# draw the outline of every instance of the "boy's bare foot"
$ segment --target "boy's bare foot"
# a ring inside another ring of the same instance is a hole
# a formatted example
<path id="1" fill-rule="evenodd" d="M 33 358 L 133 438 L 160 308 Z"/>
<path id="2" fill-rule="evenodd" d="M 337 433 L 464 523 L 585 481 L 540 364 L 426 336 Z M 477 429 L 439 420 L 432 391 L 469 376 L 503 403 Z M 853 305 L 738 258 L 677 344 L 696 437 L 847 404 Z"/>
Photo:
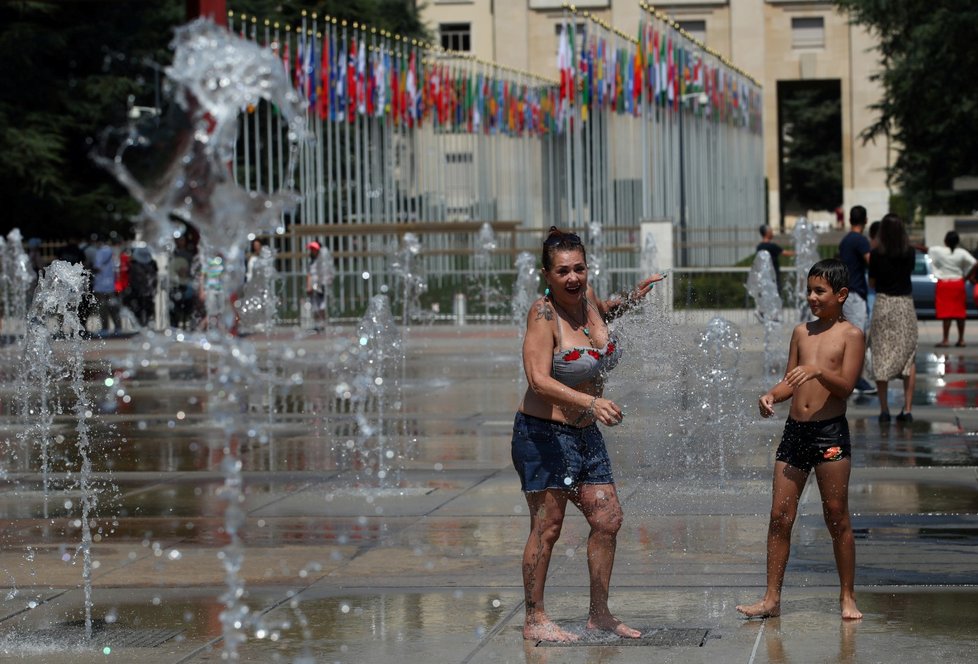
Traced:
<path id="1" fill-rule="evenodd" d="M 557 642 L 574 642 L 579 640 L 579 636 L 570 632 L 565 631 L 556 624 L 548 619 L 539 622 L 531 623 L 525 623 L 523 630 L 523 637 L 527 640 Z"/>
<path id="2" fill-rule="evenodd" d="M 610 614 L 605 616 L 594 616 L 590 617 L 587 623 L 586 628 L 590 630 L 597 629 L 605 631 L 609 631 L 623 638 L 640 638 L 642 633 L 628 626 Z"/>
<path id="3" fill-rule="evenodd" d="M 854 598 L 850 597 L 840 599 L 841 614 L 843 619 L 850 620 L 858 620 L 863 618 L 863 614 L 858 609 Z"/>
<path id="4" fill-rule="evenodd" d="M 762 600 L 754 604 L 748 605 L 737 605 L 736 610 L 749 618 L 763 618 L 776 617 L 780 615 L 780 602 Z"/>

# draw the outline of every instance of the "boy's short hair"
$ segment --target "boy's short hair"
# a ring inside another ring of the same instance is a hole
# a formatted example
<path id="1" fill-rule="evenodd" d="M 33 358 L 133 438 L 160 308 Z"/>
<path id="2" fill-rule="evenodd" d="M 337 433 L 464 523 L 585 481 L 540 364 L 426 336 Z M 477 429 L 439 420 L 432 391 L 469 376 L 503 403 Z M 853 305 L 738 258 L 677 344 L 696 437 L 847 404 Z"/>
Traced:
<path id="1" fill-rule="evenodd" d="M 848 288 L 849 282 L 849 274 L 847 266 L 841 261 L 834 258 L 822 260 L 814 264 L 808 274 L 808 278 L 817 277 L 823 278 L 831 287 L 833 292 L 837 292 L 843 288 Z"/>

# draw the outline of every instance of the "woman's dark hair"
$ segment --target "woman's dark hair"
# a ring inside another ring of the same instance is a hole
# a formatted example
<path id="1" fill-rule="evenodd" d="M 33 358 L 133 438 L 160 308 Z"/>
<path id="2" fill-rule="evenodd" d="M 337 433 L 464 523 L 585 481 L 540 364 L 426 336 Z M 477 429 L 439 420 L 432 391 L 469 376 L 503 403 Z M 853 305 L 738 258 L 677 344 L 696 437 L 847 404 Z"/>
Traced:
<path id="1" fill-rule="evenodd" d="M 891 256 L 901 256 L 906 254 L 910 249 L 908 236 L 904 225 L 899 216 L 893 213 L 888 213 L 882 218 L 880 227 L 879 238 L 879 250 L 881 254 Z"/>
<path id="2" fill-rule="evenodd" d="M 551 226 L 549 230 L 548 234 L 543 243 L 542 260 L 543 269 L 549 271 L 552 265 L 552 258 L 553 254 L 559 251 L 578 250 L 582 252 L 586 263 L 586 251 L 580 237 L 575 233 L 563 232 L 555 226 Z"/>
<path id="3" fill-rule="evenodd" d="M 945 245 L 953 251 L 960 243 L 960 239 L 959 235 L 956 231 L 952 230 L 945 235 L 944 241 Z"/>
<path id="4" fill-rule="evenodd" d="M 849 274 L 847 266 L 839 260 L 833 258 L 819 261 L 812 266 L 808 274 L 808 278 L 817 277 L 824 278 L 831 287 L 834 292 L 838 292 L 841 288 L 849 286 Z"/>

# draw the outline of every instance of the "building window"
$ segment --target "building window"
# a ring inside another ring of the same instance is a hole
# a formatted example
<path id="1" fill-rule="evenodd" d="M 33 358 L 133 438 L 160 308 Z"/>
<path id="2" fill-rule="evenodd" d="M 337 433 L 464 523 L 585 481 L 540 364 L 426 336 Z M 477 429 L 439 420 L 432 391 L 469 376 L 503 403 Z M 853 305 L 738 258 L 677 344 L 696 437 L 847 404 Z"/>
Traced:
<path id="1" fill-rule="evenodd" d="M 824 17 L 795 17 L 791 19 L 792 43 L 792 48 L 799 49 L 822 48 L 825 46 Z"/>
<path id="2" fill-rule="evenodd" d="M 460 52 L 471 52 L 471 23 L 444 23 L 439 25 L 439 30 L 441 45 L 444 49 Z"/>
<path id="3" fill-rule="evenodd" d="M 692 38 L 704 44 L 706 43 L 706 20 L 680 20 L 678 23 L 679 27 L 689 33 Z"/>

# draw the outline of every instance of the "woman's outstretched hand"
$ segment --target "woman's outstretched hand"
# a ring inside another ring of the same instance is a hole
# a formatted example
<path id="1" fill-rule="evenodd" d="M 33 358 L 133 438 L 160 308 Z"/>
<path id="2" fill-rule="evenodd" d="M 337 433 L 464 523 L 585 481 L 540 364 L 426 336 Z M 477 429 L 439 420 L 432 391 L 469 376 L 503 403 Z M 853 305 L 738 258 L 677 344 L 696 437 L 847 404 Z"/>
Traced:
<path id="1" fill-rule="evenodd" d="M 629 301 L 636 302 L 646 296 L 653 288 L 654 284 L 665 279 L 667 275 L 656 273 L 641 281 L 633 290 L 629 292 L 627 298 Z"/>

